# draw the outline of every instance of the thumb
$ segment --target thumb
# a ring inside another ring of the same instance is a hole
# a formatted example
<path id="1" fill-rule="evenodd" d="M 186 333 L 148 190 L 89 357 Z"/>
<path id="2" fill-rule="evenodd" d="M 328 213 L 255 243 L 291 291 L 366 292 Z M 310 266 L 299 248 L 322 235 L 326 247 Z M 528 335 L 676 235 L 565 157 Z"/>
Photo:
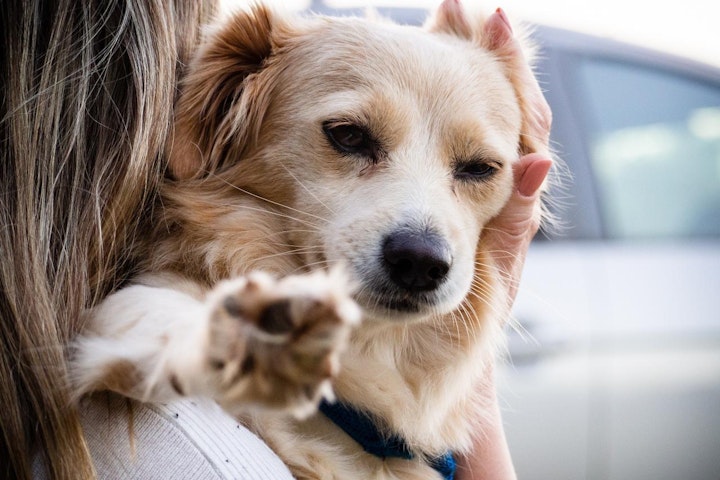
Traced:
<path id="1" fill-rule="evenodd" d="M 539 222 L 538 199 L 540 195 L 540 188 L 552 166 L 552 160 L 541 154 L 534 153 L 522 157 L 513 167 L 515 189 L 508 202 L 500 213 L 490 224 L 491 232 L 498 234 L 496 240 L 501 243 L 493 246 L 516 253 L 517 247 L 513 245 L 512 238 L 519 240 L 532 238 L 538 230 Z"/>
<path id="2" fill-rule="evenodd" d="M 516 188 L 518 193 L 522 196 L 536 198 L 539 192 L 540 187 L 544 181 L 553 163 L 552 161 L 542 154 L 532 153 L 521 158 L 514 170 Z"/>
<path id="3" fill-rule="evenodd" d="M 517 289 L 529 244 L 539 228 L 539 204 L 540 188 L 546 177 L 553 163 L 546 155 L 534 153 L 523 156 L 514 167 L 514 175 L 515 189 L 508 202 L 501 212 L 486 227 L 482 241 L 485 249 L 493 259 L 507 285 L 511 302 L 514 298 Z"/>

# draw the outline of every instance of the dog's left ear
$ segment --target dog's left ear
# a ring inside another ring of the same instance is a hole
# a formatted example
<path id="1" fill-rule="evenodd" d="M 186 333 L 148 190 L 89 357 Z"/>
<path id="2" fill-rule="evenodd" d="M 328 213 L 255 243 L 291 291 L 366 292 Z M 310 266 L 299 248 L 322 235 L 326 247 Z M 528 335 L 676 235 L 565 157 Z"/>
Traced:
<path id="1" fill-rule="evenodd" d="M 444 33 L 454 35 L 469 40 L 473 38 L 473 31 L 462 6 L 458 0 L 445 0 L 437 9 L 425 24 L 425 29 L 433 33 Z"/>
<path id="2" fill-rule="evenodd" d="M 169 173 L 175 179 L 199 178 L 224 166 L 227 162 L 240 157 L 244 148 L 256 132 L 269 102 L 267 82 L 263 78 L 266 65 L 275 50 L 274 35 L 281 22 L 274 13 L 266 7 L 256 5 L 251 10 L 237 14 L 219 29 L 211 34 L 192 62 L 188 74 L 181 84 L 180 95 L 176 105 L 174 134 L 166 149 Z"/>
<path id="3" fill-rule="evenodd" d="M 551 111 L 532 72 L 532 49 L 528 41 L 521 42 L 516 36 L 504 12 L 499 8 L 487 18 L 468 18 L 459 0 L 444 0 L 432 17 L 426 23 L 425 27 L 429 32 L 451 34 L 470 41 L 496 56 L 503 66 L 507 77 L 513 85 L 521 110 L 522 124 L 518 147 L 520 155 L 535 152 L 549 155 L 549 132 L 552 119 Z"/>

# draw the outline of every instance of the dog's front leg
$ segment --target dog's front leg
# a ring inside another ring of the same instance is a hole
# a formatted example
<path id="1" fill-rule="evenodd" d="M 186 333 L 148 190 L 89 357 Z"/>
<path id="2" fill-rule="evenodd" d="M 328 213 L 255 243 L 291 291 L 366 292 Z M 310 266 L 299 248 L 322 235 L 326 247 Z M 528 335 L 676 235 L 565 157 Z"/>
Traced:
<path id="1" fill-rule="evenodd" d="M 74 342 L 71 369 L 73 387 L 78 396 L 93 390 L 112 390 L 129 397 L 145 401 L 165 401 L 186 393 L 205 393 L 211 390 L 211 378 L 207 375 L 204 357 L 207 351 L 210 313 L 207 303 L 203 301 L 200 287 L 186 281 L 181 284 L 189 288 L 178 289 L 163 285 L 163 281 L 150 277 L 149 284 L 135 284 L 115 292 L 86 314 L 84 333 Z"/>
<path id="2" fill-rule="evenodd" d="M 254 407 L 287 410 L 299 415 L 313 411 L 320 399 L 331 394 L 329 381 L 338 371 L 339 354 L 346 342 L 351 326 L 360 319 L 359 309 L 349 296 L 345 284 L 335 274 L 317 273 L 276 279 L 259 272 L 221 283 L 206 294 L 186 280 L 164 277 L 160 280 L 150 277 L 142 284 L 130 286 L 111 295 L 88 314 L 87 330 L 75 343 L 72 375 L 78 394 L 105 388 L 144 401 L 163 401 L 180 396 L 211 396 L 233 414 Z"/>

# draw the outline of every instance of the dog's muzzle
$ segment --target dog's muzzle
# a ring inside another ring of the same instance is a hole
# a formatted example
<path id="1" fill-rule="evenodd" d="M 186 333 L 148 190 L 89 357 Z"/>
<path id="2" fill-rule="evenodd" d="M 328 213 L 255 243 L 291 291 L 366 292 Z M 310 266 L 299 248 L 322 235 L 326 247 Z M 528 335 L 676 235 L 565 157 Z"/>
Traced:
<path id="1" fill-rule="evenodd" d="M 374 318 L 405 319 L 418 315 L 424 315 L 432 311 L 445 300 L 453 263 L 452 251 L 446 239 L 441 235 L 426 227 L 401 226 L 381 237 L 373 261 L 361 260 L 353 263 L 355 270 L 364 281 L 356 299 Z"/>

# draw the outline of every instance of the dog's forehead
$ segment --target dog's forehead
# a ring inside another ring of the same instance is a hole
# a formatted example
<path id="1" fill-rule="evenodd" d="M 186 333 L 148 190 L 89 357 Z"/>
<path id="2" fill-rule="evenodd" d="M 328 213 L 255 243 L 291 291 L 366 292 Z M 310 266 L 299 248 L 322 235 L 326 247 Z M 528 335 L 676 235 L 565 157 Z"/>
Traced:
<path id="1" fill-rule="evenodd" d="M 418 27 L 400 25 L 352 18 L 348 19 L 327 19 L 319 26 L 298 39 L 296 54 L 306 57 L 302 63 L 308 80 L 317 79 L 317 83 L 326 83 L 333 80 L 346 84 L 371 87 L 383 82 L 392 83 L 395 87 L 471 90 L 475 87 L 481 89 L 483 83 L 500 82 L 502 75 L 500 66 L 492 55 L 469 42 L 451 35 L 430 33 Z"/>
<path id="2" fill-rule="evenodd" d="M 329 116 L 346 112 L 387 112 L 389 106 L 396 106 L 410 115 L 396 115 L 395 119 L 430 118 L 440 124 L 464 125 L 486 131 L 500 143 L 499 148 L 511 154 L 515 152 L 520 123 L 519 108 L 512 85 L 503 72 L 502 65 L 493 55 L 468 41 L 450 35 L 429 33 L 420 28 L 353 19 L 327 19 L 319 27 L 300 37 L 290 50 L 286 68 L 288 85 L 286 94 L 294 96 L 290 102 L 309 102 L 305 108 L 297 109 L 310 119 L 312 115 Z"/>

